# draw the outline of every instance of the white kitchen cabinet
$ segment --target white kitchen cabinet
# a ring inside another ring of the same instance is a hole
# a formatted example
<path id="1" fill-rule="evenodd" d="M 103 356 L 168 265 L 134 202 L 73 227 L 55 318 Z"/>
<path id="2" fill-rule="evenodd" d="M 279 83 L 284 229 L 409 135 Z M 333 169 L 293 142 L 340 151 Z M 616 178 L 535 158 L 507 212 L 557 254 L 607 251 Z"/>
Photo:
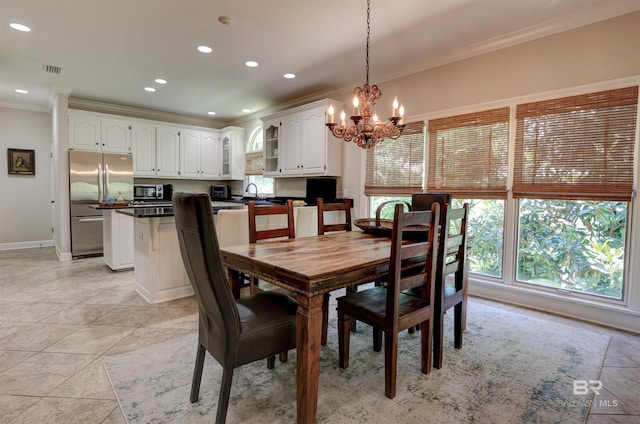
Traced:
<path id="1" fill-rule="evenodd" d="M 158 303 L 193 295 L 193 290 L 185 269 L 180 252 L 174 217 L 153 217 L 151 218 L 134 218 L 134 239 L 135 261 L 134 274 L 136 291 L 149 303 Z"/>
<path id="2" fill-rule="evenodd" d="M 69 113 L 69 148 L 72 149 L 103 152 L 124 153 L 131 153 L 131 123 L 126 120 L 104 118 L 92 113 Z"/>
<path id="3" fill-rule="evenodd" d="M 245 153 L 246 153 L 244 136 L 245 128 L 237 127 L 227 127 L 220 130 L 220 140 L 222 152 L 221 158 L 222 160 L 221 179 L 232 180 L 243 180 L 245 167 Z"/>
<path id="4" fill-rule="evenodd" d="M 160 177 L 171 177 L 176 178 L 180 176 L 180 165 L 179 161 L 180 155 L 180 129 L 175 127 L 159 126 L 156 129 L 156 175 Z"/>
<path id="5" fill-rule="evenodd" d="M 326 111 L 330 103 L 339 111 L 343 103 L 328 99 L 319 101 L 263 118 L 264 135 L 264 148 L 265 176 L 285 177 L 310 176 L 341 176 L 343 143 L 333 137 L 326 126 Z M 273 128 L 278 128 L 276 137 L 273 137 Z M 277 170 L 272 166 L 277 162 Z"/>
<path id="6" fill-rule="evenodd" d="M 222 153 L 220 137 L 217 133 L 192 130 L 181 130 L 180 134 L 180 177 L 194 179 L 222 179 Z"/>
<path id="7" fill-rule="evenodd" d="M 134 268 L 134 261 L 135 257 L 134 250 L 134 218 L 129 216 L 118 213 L 116 209 L 111 210 L 103 210 L 103 254 L 105 263 L 114 271 Z"/>
<path id="8" fill-rule="evenodd" d="M 156 177 L 156 129 L 153 125 L 133 123 L 132 126 L 132 152 L 134 168 L 134 177 Z"/>

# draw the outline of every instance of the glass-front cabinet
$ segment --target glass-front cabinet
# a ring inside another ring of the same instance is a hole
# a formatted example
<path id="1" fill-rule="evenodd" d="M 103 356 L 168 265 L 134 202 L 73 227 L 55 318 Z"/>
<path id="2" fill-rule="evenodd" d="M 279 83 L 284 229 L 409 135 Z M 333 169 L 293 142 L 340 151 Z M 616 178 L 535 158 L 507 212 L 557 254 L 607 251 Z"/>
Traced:
<path id="1" fill-rule="evenodd" d="M 263 175 L 273 177 L 322 176 L 340 176 L 342 171 L 342 154 L 343 144 L 332 135 L 325 125 L 327 121 L 327 110 L 330 104 L 337 110 L 341 110 L 343 103 L 330 99 L 326 99 L 283 111 L 273 115 L 263 118 L 263 160 L 264 166 Z"/>
<path id="2" fill-rule="evenodd" d="M 265 122 L 263 129 L 263 138 L 264 136 L 263 145 L 263 175 L 267 175 L 271 176 L 279 174 L 278 154 L 279 142 L 279 133 L 280 125 L 279 121 L 273 121 L 271 122 Z"/>

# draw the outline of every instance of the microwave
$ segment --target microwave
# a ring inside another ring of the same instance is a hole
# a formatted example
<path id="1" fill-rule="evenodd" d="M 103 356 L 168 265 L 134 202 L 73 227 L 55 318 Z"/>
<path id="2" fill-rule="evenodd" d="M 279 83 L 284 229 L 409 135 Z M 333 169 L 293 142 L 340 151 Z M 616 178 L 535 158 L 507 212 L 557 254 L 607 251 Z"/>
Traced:
<path id="1" fill-rule="evenodd" d="M 150 184 L 134 184 L 134 200 L 171 200 L 173 189 L 172 184 L 160 184 L 156 185 Z"/>

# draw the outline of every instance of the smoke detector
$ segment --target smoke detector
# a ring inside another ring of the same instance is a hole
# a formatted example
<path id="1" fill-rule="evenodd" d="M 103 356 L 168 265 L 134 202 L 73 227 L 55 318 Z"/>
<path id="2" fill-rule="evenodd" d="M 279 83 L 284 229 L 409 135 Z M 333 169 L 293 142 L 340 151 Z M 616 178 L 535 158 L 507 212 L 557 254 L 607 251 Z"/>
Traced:
<path id="1" fill-rule="evenodd" d="M 232 26 L 236 21 L 233 17 L 227 16 L 220 16 L 218 19 L 219 22 L 226 26 Z"/>

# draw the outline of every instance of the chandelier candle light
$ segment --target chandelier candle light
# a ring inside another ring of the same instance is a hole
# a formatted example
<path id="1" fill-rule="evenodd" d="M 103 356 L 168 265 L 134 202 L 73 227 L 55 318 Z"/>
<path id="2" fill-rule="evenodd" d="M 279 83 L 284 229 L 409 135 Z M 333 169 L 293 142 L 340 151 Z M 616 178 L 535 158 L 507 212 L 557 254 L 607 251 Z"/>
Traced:
<path id="1" fill-rule="evenodd" d="M 369 148 L 386 138 L 396 139 L 400 136 L 405 126 L 403 122 L 404 110 L 402 105 L 398 106 L 397 97 L 393 102 L 392 116 L 389 118 L 389 122 L 380 122 L 376 113 L 371 109 L 382 94 L 377 85 L 369 86 L 369 59 L 370 27 L 370 0 L 367 0 L 367 27 L 366 50 L 366 83 L 361 87 L 356 87 L 353 92 L 354 96 L 353 102 L 354 110 L 354 115 L 350 117 L 354 124 L 346 125 L 346 115 L 343 109 L 340 116 L 341 120 L 339 127 L 334 120 L 334 108 L 330 104 L 328 109 L 329 121 L 326 125 L 335 137 L 343 139 L 347 142 L 352 141 L 362 148 Z M 359 111 L 362 104 L 362 112 Z"/>

